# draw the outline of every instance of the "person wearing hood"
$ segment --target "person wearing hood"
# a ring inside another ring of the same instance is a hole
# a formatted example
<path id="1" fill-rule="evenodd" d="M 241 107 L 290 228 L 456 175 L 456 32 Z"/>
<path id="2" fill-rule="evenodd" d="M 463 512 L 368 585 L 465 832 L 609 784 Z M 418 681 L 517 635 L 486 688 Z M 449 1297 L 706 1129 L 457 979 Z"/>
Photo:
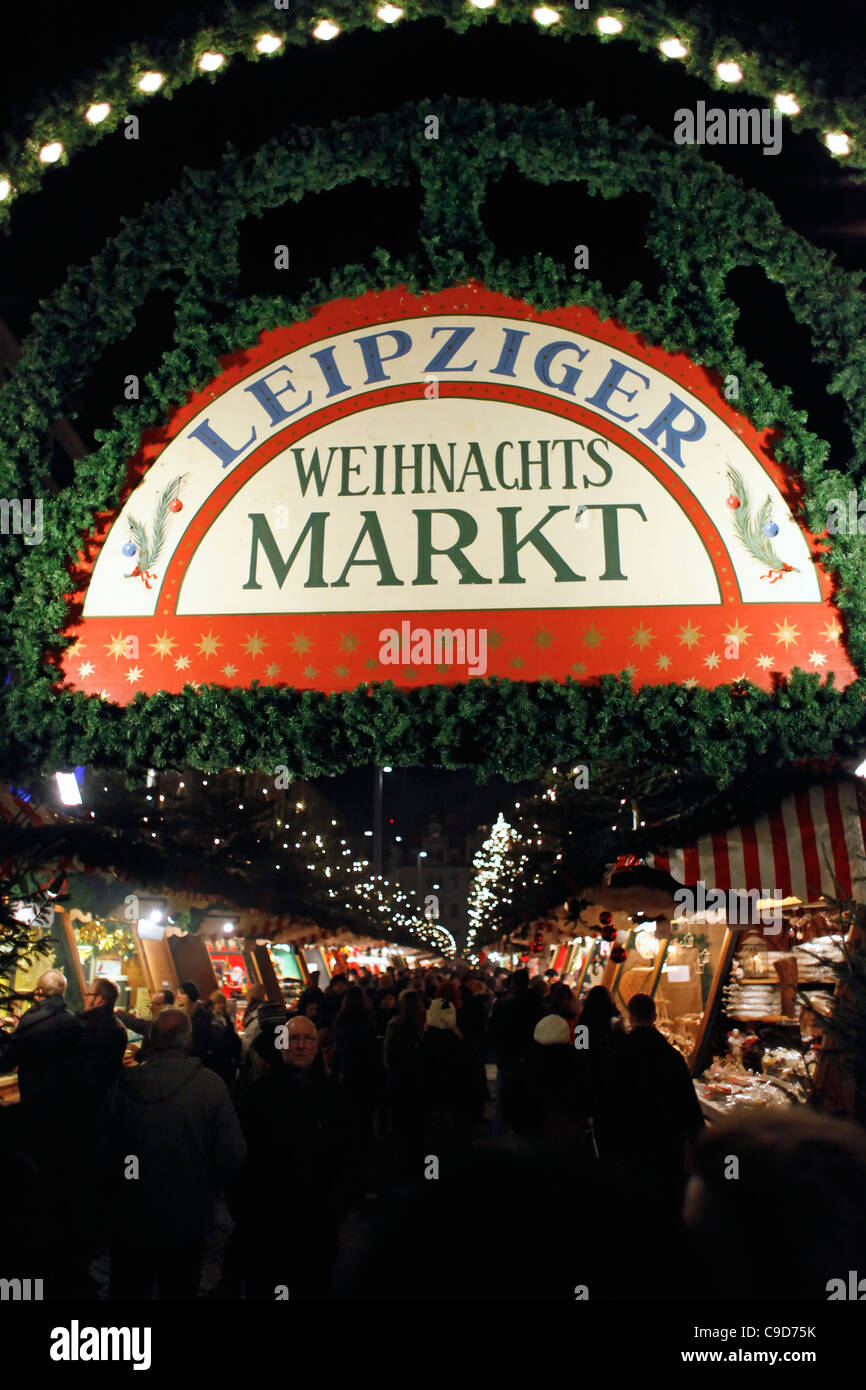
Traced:
<path id="1" fill-rule="evenodd" d="M 426 1015 L 426 1027 L 421 1042 L 419 1065 L 420 1092 L 426 1113 L 425 1152 L 440 1154 L 445 1153 L 457 1158 L 466 1150 L 470 1140 L 477 1099 L 477 1082 L 474 1057 L 471 1049 L 457 1028 L 457 1014 L 452 1001 L 437 997 L 429 1005 Z"/>
<path id="2" fill-rule="evenodd" d="M 111 1263 L 111 1298 L 140 1300 L 148 1298 L 155 1280 L 163 1299 L 193 1299 L 198 1287 L 205 1240 L 213 1221 L 215 1199 L 219 1189 L 239 1173 L 246 1156 L 246 1144 L 225 1083 L 190 1053 L 193 1025 L 181 1009 L 168 1008 L 161 1011 L 151 1029 L 152 1058 L 138 1068 L 126 1068 L 108 1096 L 111 1172 L 113 1177 Z"/>
<path id="3" fill-rule="evenodd" d="M 536 1025 L 531 1046 L 519 1071 L 506 1118 L 517 1134 L 552 1146 L 577 1158 L 587 1157 L 589 1152 L 588 1122 L 590 1113 L 590 1081 L 586 1053 L 572 1046 L 568 1019 L 551 1013 Z"/>

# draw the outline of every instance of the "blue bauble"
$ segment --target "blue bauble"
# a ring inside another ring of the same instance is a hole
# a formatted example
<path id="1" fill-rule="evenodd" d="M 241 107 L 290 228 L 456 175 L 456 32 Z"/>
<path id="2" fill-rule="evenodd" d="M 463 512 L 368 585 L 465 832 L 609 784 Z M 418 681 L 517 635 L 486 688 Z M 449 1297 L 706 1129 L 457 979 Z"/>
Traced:
<path id="1" fill-rule="evenodd" d="M 127 541 L 122 548 L 122 552 L 125 556 L 130 557 L 134 556 L 136 552 L 136 545 L 131 541 Z"/>
<path id="2" fill-rule="evenodd" d="M 779 532 L 779 527 L 774 521 L 768 521 L 762 528 L 765 535 L 772 538 L 776 536 Z"/>

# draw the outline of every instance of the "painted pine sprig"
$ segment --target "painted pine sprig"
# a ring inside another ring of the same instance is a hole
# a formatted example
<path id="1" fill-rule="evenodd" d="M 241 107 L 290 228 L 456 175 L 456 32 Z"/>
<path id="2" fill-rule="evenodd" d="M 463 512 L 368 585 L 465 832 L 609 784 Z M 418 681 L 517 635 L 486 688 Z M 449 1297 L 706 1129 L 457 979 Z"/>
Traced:
<path id="1" fill-rule="evenodd" d="M 128 522 L 132 537 L 138 549 L 137 571 L 148 571 L 157 560 L 165 543 L 166 533 L 171 504 L 177 498 L 186 475 L 180 475 L 171 481 L 158 497 L 152 523 L 152 534 L 150 538 L 145 526 L 135 518 L 130 515 Z"/>
<path id="2" fill-rule="evenodd" d="M 733 495 L 740 504 L 732 513 L 733 523 L 739 539 L 749 553 L 770 571 L 779 574 L 792 571 L 796 568 L 785 563 L 778 555 L 764 528 L 771 518 L 772 504 L 769 494 L 761 507 L 754 511 L 741 475 L 733 466 L 729 466 L 727 476 Z"/>

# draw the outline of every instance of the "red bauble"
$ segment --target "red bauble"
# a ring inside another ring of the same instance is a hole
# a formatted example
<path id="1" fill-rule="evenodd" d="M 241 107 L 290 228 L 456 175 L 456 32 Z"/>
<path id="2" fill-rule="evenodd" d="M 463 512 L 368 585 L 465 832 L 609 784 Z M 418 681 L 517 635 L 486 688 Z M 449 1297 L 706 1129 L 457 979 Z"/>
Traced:
<path id="1" fill-rule="evenodd" d="M 735 496 L 729 496 L 726 500 L 728 507 L 735 510 L 740 507 L 740 500 Z"/>
<path id="2" fill-rule="evenodd" d="M 610 954 L 610 960 L 615 963 L 620 964 L 626 960 L 627 953 L 624 947 L 620 945 L 616 945 L 612 947 Z"/>
<path id="3" fill-rule="evenodd" d="M 177 513 L 181 511 L 183 507 L 183 503 L 177 497 L 169 503 L 169 508 L 173 513 Z"/>

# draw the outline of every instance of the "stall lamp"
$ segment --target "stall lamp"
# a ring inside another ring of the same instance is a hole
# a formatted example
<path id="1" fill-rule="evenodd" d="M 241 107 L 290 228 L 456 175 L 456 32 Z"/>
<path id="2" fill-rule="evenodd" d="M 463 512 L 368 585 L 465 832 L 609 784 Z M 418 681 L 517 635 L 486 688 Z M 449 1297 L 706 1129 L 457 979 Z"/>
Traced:
<path id="1" fill-rule="evenodd" d="M 229 933 L 234 932 L 234 925 L 230 922 L 226 922 L 223 926 L 224 932 Z"/>
<path id="2" fill-rule="evenodd" d="M 149 920 L 155 924 L 160 924 L 162 921 L 163 915 L 162 911 L 158 909 L 154 909 L 149 914 Z"/>
<path id="3" fill-rule="evenodd" d="M 76 772 L 56 772 L 55 777 L 61 802 L 65 805 L 72 806 L 82 804 L 79 782 Z"/>

